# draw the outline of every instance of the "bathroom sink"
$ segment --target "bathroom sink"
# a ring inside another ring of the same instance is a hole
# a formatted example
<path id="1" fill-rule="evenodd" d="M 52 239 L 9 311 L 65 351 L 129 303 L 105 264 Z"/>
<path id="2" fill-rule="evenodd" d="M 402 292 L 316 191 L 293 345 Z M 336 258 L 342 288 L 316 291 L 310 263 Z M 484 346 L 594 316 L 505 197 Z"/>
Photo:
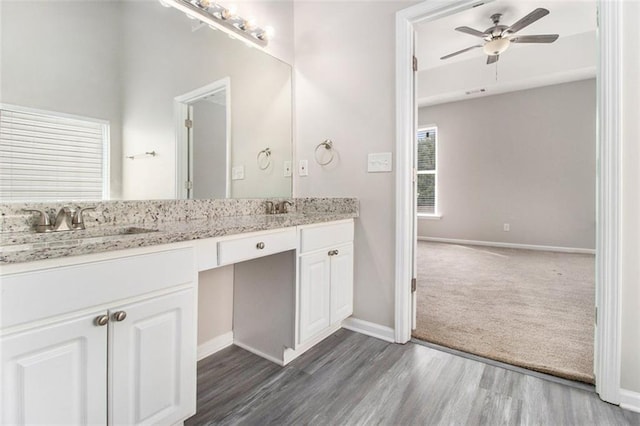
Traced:
<path id="1" fill-rule="evenodd" d="M 148 233 L 158 232 L 158 229 L 153 229 L 138 227 L 127 227 L 122 230 L 117 234 L 115 235 L 130 235 Z"/>
<path id="2" fill-rule="evenodd" d="M 97 229 L 68 232 L 57 232 L 37 234 L 30 233 L 0 241 L 0 253 L 7 252 L 28 250 L 46 248 L 56 248 L 73 247 L 90 244 L 112 241 L 118 237 L 132 236 L 158 232 L 158 229 L 147 228 L 135 226 Z"/>

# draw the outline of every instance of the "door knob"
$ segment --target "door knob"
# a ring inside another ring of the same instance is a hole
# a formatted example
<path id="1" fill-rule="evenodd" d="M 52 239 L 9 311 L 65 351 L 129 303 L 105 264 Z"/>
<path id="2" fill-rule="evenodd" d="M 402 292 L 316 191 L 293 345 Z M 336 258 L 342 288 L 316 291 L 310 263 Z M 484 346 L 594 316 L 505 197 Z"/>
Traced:
<path id="1" fill-rule="evenodd" d="M 127 315 L 125 311 L 118 311 L 113 314 L 113 318 L 114 320 L 119 322 L 123 321 L 126 317 Z"/>
<path id="2" fill-rule="evenodd" d="M 101 315 L 95 318 L 95 324 L 98 326 L 104 326 L 108 324 L 109 320 L 109 316 L 107 315 Z"/>

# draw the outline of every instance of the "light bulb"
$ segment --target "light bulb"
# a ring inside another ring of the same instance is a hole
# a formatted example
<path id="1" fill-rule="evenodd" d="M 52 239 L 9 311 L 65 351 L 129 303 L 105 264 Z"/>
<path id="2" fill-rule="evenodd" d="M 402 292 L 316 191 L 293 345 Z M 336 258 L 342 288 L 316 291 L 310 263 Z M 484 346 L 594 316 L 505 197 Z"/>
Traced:
<path id="1" fill-rule="evenodd" d="M 254 17 L 250 17 L 245 21 L 244 26 L 247 31 L 249 31 L 255 28 L 256 26 L 256 20 Z"/>
<path id="2" fill-rule="evenodd" d="M 264 32 L 267 39 L 272 39 L 275 34 L 275 32 L 274 28 L 270 26 L 266 26 Z"/>

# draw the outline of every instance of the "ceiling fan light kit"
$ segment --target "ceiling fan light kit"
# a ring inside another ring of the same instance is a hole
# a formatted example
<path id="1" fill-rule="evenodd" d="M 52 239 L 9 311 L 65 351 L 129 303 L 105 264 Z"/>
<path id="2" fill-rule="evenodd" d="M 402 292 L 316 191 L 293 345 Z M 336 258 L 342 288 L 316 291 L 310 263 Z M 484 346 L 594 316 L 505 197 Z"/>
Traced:
<path id="1" fill-rule="evenodd" d="M 512 43 L 553 43 L 560 36 L 557 34 L 533 35 L 514 36 L 515 33 L 530 25 L 545 16 L 549 14 L 549 10 L 539 7 L 512 25 L 508 26 L 500 24 L 500 20 L 503 15 L 499 13 L 493 14 L 490 18 L 494 25 L 483 32 L 469 27 L 464 26 L 455 28 L 454 30 L 483 39 L 484 43 L 466 48 L 441 57 L 440 59 L 444 60 L 468 51 L 478 48 L 482 48 L 487 57 L 487 64 L 491 64 L 497 62 L 500 54 L 506 51 Z"/>

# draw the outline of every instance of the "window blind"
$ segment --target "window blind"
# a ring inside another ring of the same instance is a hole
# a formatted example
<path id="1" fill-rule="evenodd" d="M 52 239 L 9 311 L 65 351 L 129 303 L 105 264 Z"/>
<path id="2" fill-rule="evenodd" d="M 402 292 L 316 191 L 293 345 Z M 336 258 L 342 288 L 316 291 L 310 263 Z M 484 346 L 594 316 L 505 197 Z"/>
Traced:
<path id="1" fill-rule="evenodd" d="M 107 163 L 109 139 L 109 126 L 106 122 L 20 107 L 1 105 L 0 110 L 0 201 L 88 200 L 98 200 L 108 197 L 108 167 Z"/>

